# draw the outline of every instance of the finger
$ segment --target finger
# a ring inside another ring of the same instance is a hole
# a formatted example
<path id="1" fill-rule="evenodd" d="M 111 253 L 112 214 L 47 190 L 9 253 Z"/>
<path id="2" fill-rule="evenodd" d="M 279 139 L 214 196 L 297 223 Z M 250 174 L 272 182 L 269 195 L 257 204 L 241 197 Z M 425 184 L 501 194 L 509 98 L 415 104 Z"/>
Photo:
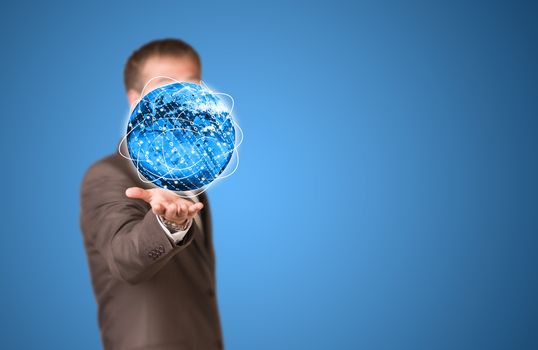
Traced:
<path id="1" fill-rule="evenodd" d="M 193 216 L 199 211 L 203 208 L 203 204 L 201 203 L 198 203 L 191 205 L 188 210 L 188 214 L 191 218 Z"/>
<path id="2" fill-rule="evenodd" d="M 138 187 L 131 187 L 126 190 L 125 193 L 127 197 L 137 199 L 141 199 L 149 203 L 151 200 L 151 192 Z"/>
<path id="3" fill-rule="evenodd" d="M 154 214 L 159 215 L 164 215 L 165 213 L 165 209 L 163 205 L 161 204 L 156 204 L 152 209 L 154 213 Z"/>
<path id="4" fill-rule="evenodd" d="M 170 203 L 172 204 L 167 205 L 166 210 L 165 217 L 169 220 L 175 220 L 177 217 L 177 205 L 174 203 Z"/>
<path id="5" fill-rule="evenodd" d="M 181 203 L 177 203 L 177 205 L 176 216 L 180 217 L 184 215 L 183 208 Z"/>

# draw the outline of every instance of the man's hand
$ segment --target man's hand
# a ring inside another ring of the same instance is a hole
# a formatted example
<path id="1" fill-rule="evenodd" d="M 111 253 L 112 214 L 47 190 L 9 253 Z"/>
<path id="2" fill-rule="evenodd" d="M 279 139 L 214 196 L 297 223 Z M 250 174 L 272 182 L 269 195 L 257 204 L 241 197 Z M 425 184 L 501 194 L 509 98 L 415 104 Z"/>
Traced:
<path id="1" fill-rule="evenodd" d="M 154 213 L 163 217 L 167 220 L 182 225 L 188 220 L 192 218 L 203 208 L 203 204 L 201 202 L 195 203 L 189 200 L 180 197 L 171 191 L 159 188 L 157 188 L 146 190 L 136 187 L 131 187 L 126 190 L 125 195 L 130 198 L 141 199 L 150 204 Z"/>

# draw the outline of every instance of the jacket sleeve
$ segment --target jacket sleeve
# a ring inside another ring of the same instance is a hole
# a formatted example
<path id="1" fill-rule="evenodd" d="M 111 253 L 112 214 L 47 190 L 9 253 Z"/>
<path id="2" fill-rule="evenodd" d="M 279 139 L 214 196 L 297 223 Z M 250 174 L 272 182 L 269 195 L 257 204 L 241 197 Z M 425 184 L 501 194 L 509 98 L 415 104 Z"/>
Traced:
<path id="1" fill-rule="evenodd" d="M 81 188 L 81 227 L 84 237 L 104 257 L 113 276 L 126 282 L 133 284 L 149 279 L 156 273 L 176 254 L 190 244 L 193 238 L 193 229 L 191 228 L 180 244 L 173 244 L 160 225 L 156 216 L 151 210 L 150 205 L 141 200 L 125 197 L 125 189 L 132 185 L 132 181 L 112 165 L 99 163 L 91 168 L 85 175 Z"/>

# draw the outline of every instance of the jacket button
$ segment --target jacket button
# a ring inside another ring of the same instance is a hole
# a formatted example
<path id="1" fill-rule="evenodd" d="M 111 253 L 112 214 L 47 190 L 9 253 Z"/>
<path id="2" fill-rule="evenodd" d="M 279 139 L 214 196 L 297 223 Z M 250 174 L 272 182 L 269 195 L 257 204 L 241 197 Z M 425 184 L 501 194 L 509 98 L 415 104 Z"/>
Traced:
<path id="1" fill-rule="evenodd" d="M 207 289 L 207 293 L 209 297 L 214 297 L 215 295 L 215 293 L 213 289 L 212 288 L 208 288 L 210 289 Z"/>

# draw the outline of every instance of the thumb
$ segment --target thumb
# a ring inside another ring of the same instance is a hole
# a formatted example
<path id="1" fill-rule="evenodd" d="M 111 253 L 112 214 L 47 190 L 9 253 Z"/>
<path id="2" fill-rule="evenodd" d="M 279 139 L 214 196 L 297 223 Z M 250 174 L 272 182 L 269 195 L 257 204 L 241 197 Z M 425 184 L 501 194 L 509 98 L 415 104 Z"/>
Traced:
<path id="1" fill-rule="evenodd" d="M 141 199 L 149 203 L 151 199 L 151 192 L 138 187 L 131 187 L 126 190 L 125 193 L 127 197 L 137 199 Z"/>

